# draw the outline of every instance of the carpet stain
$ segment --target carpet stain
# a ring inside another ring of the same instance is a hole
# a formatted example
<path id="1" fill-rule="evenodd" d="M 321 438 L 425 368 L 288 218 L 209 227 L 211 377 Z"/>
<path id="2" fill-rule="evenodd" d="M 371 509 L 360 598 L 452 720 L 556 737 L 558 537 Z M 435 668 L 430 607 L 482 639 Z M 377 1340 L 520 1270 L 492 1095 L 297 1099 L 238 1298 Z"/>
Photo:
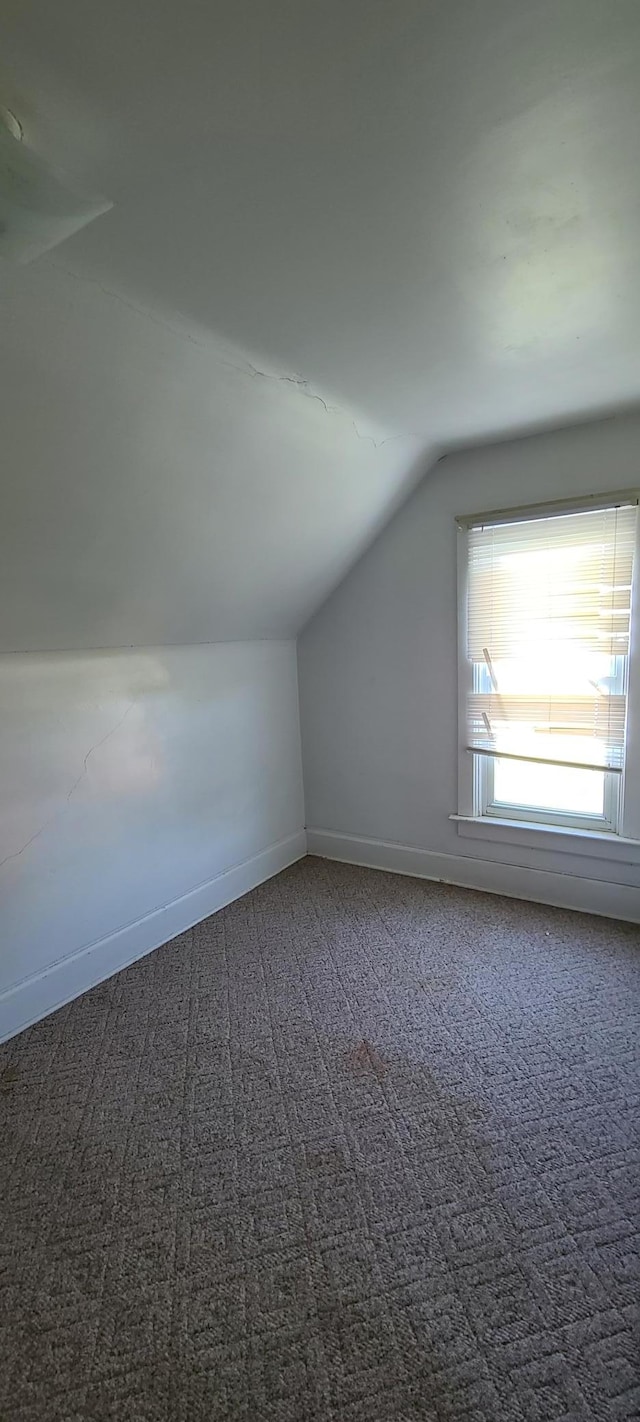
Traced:
<path id="1" fill-rule="evenodd" d="M 361 1070 L 372 1072 L 380 1081 L 386 1076 L 388 1067 L 382 1056 L 368 1039 L 364 1038 L 346 1053 L 346 1060 L 349 1066 L 356 1071 Z"/>
<path id="2" fill-rule="evenodd" d="M 314 1175 L 326 1175 L 335 1174 L 349 1170 L 350 1166 L 344 1150 L 338 1146 L 329 1146 L 321 1150 L 307 1150 L 305 1154 L 307 1167 Z"/>
<path id="3" fill-rule="evenodd" d="M 0 1074 L 0 1092 L 7 1094 L 12 1091 L 13 1087 L 19 1081 L 19 1073 L 17 1068 L 12 1065 L 8 1065 Z"/>

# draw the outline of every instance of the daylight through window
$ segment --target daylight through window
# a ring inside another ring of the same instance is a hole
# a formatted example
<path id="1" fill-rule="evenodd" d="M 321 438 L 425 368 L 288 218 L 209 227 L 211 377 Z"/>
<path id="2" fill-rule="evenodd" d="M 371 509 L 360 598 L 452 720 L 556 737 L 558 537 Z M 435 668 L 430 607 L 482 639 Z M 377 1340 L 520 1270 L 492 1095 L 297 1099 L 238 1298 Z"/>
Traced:
<path id="1" fill-rule="evenodd" d="M 625 752 L 632 588 L 637 508 L 632 500 L 615 506 L 497 518 L 472 523 L 468 530 L 466 645 L 468 680 L 466 699 L 466 749 L 474 758 L 474 813 L 619 831 Z"/>

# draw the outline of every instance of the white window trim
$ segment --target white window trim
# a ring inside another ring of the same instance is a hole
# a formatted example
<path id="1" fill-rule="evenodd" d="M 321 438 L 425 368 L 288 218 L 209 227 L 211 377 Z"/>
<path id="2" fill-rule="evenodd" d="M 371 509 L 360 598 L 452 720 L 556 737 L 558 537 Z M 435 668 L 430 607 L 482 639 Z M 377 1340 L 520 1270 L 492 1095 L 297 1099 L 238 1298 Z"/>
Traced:
<path id="1" fill-rule="evenodd" d="M 512 817 L 476 812 L 483 799 L 483 783 L 487 773 L 480 768 L 481 758 L 466 749 L 467 698 L 471 688 L 472 669 L 466 655 L 467 635 L 468 529 L 483 519 L 491 520 L 529 517 L 610 506 L 622 498 L 638 498 L 638 493 L 627 490 L 508 510 L 493 511 L 457 519 L 458 677 L 458 813 L 450 817 L 457 822 L 458 834 L 504 843 L 522 844 L 579 854 L 589 853 L 633 864 L 640 863 L 635 847 L 640 848 L 640 517 L 637 524 L 631 609 L 631 631 L 628 666 L 627 713 L 624 774 L 619 778 L 621 803 L 616 830 L 590 825 L 583 829 L 578 824 L 545 822 L 526 818 L 525 807 Z"/>
<path id="2" fill-rule="evenodd" d="M 546 824 L 499 818 L 492 816 L 463 816 L 454 814 L 449 817 L 456 825 L 459 836 L 481 841 L 548 850 L 554 853 L 564 853 L 640 867 L 640 841 L 609 832 L 567 828 Z"/>

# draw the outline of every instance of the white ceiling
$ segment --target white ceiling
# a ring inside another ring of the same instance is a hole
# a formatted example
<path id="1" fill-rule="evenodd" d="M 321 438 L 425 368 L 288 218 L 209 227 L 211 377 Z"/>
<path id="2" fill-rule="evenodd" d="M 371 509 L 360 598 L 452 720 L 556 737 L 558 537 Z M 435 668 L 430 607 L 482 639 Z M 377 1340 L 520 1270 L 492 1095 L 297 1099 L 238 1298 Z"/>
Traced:
<path id="1" fill-rule="evenodd" d="M 52 647 L 277 635 L 295 630 L 362 548 L 438 446 L 626 405 L 640 398 L 640 5 L 634 0 L 416 0 L 109 0 L 4 0 L 0 25 L 0 98 L 18 110 L 30 142 L 115 201 L 113 210 L 32 267 L 0 271 L 9 519 L 2 519 L 0 557 L 9 585 L 1 610 L 3 646 Z"/>

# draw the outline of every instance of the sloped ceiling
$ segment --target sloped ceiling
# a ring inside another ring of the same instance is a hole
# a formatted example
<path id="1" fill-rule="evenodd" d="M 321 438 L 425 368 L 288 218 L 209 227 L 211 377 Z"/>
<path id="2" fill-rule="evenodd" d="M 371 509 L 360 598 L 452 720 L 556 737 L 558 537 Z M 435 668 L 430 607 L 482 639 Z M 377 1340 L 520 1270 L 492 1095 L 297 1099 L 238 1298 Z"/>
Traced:
<path id="1" fill-rule="evenodd" d="M 351 0 L 109 0 L 4 0 L 0 22 L 0 100 L 17 109 L 31 144 L 115 201 L 113 210 L 30 268 L 0 267 L 2 470 L 0 645 L 6 649 L 91 647 L 286 635 L 296 631 L 363 548 L 442 445 L 623 406 L 640 397 L 640 5 L 634 0 Z"/>

